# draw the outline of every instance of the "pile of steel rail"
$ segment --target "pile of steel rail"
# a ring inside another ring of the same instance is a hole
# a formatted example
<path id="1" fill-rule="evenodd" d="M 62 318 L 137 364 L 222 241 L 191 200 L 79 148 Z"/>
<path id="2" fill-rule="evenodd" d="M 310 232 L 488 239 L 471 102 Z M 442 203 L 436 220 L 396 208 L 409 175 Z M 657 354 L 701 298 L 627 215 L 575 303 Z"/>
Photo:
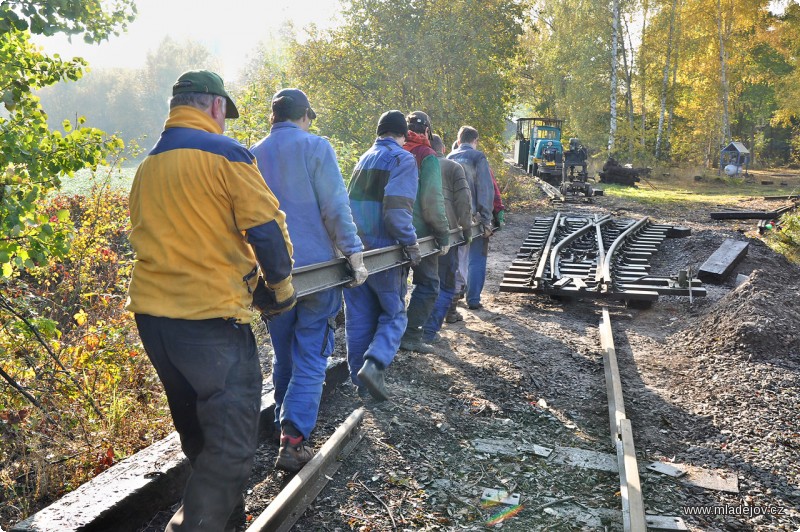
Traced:
<path id="1" fill-rule="evenodd" d="M 538 293 L 571 298 L 590 298 L 648 302 L 656 301 L 660 295 L 705 296 L 705 290 L 699 281 L 686 274 L 669 277 L 650 276 L 650 261 L 665 238 L 688 236 L 689 229 L 677 226 L 654 224 L 647 218 L 636 220 L 615 219 L 608 215 L 602 217 L 561 213 L 552 216 L 535 218 L 534 224 L 500 286 L 500 291 Z"/>

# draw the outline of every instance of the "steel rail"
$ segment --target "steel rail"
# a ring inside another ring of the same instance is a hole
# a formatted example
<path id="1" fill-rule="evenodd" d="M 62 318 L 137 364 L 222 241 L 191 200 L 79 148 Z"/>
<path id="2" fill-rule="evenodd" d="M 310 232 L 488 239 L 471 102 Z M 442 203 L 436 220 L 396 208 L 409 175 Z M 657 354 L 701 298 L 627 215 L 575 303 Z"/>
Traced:
<path id="1" fill-rule="evenodd" d="M 601 293 L 607 293 L 610 291 L 612 282 L 611 275 L 611 267 L 615 253 L 627 240 L 633 233 L 639 229 L 649 220 L 646 216 L 637 222 L 632 222 L 627 229 L 622 232 L 609 247 L 608 252 L 606 253 L 602 267 L 603 273 L 603 280 L 601 286 Z"/>
<path id="2" fill-rule="evenodd" d="M 595 221 L 589 219 L 586 225 L 578 229 L 558 242 L 553 248 L 552 252 L 550 254 L 550 271 L 552 280 L 560 278 L 560 272 L 558 264 L 558 254 L 562 247 L 571 242 L 580 236 L 590 231 L 592 227 L 601 222 L 610 219 L 610 215 L 606 215 Z"/>
<path id="3" fill-rule="evenodd" d="M 345 257 L 341 257 L 328 261 L 295 268 L 292 272 L 292 282 L 298 299 L 320 291 L 344 285 L 353 280 L 353 276 Z M 387 247 L 366 251 L 363 256 L 365 266 L 370 274 L 376 273 L 410 263 L 400 244 Z M 433 236 L 418 239 L 421 255 L 425 257 L 440 252 Z M 459 228 L 450 230 L 451 246 L 463 245 L 466 241 L 462 238 L 453 243 L 451 238 L 460 236 L 463 231 Z M 482 235 L 479 224 L 474 224 L 470 229 L 472 238 L 476 238 Z"/>
<path id="4" fill-rule="evenodd" d="M 602 231 L 602 226 L 613 221 L 609 216 L 609 219 L 595 225 L 596 229 L 596 237 L 598 250 L 596 270 L 595 271 L 595 280 L 599 289 L 602 277 L 602 268 L 605 261 L 606 253 Z"/>
<path id="5" fill-rule="evenodd" d="M 550 232 L 546 242 L 542 249 L 535 273 L 534 277 L 534 281 L 532 285 L 535 289 L 539 286 L 543 279 L 544 271 L 550 252 L 561 217 L 561 212 L 556 212 Z"/>
<path id="6" fill-rule="evenodd" d="M 550 199 L 554 201 L 559 201 L 563 202 L 565 198 L 561 192 L 558 188 L 548 183 L 539 177 L 535 177 L 534 180 Z"/>
<path id="7" fill-rule="evenodd" d="M 599 327 L 605 374 L 612 445 L 616 448 L 620 478 L 620 491 L 622 502 L 623 527 L 626 532 L 645 532 L 647 528 L 642 492 L 630 420 L 626 418 L 622 389 L 608 308 L 604 306 Z"/>
<path id="8" fill-rule="evenodd" d="M 362 407 L 352 413 L 308 463 L 292 479 L 281 491 L 264 511 L 253 522 L 247 529 L 247 532 L 261 532 L 288 531 L 302 515 L 305 510 L 321 491 L 334 474 L 341 466 L 341 459 L 347 456 L 356 447 L 363 437 L 360 427 L 365 411 Z"/>

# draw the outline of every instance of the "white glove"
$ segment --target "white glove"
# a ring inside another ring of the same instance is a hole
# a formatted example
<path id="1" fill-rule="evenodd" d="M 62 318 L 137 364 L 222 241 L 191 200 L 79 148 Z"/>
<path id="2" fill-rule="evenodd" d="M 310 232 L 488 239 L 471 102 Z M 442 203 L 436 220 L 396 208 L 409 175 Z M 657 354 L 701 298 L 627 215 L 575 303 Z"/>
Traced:
<path id="1" fill-rule="evenodd" d="M 368 276 L 368 271 L 364 265 L 362 252 L 357 252 L 345 257 L 348 263 L 354 279 L 346 284 L 345 287 L 352 288 L 360 285 L 364 283 Z"/>
<path id="2" fill-rule="evenodd" d="M 443 256 L 447 254 L 449 251 L 451 246 L 449 245 L 451 244 L 444 244 L 446 245 L 442 245 L 439 249 L 439 256 Z"/>

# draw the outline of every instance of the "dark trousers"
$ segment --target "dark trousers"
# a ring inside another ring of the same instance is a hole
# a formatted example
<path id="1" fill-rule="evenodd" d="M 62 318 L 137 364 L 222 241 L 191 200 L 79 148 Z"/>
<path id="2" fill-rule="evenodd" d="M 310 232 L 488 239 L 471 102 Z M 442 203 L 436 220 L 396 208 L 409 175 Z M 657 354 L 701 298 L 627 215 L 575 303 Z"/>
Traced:
<path id="1" fill-rule="evenodd" d="M 438 295 L 430 315 L 423 326 L 423 330 L 422 341 L 429 342 L 433 341 L 435 335 L 442 327 L 446 315 L 454 299 L 456 291 L 458 266 L 459 266 L 459 251 L 460 247 L 452 247 L 446 255 L 438 257 L 440 286 Z"/>
<path id="2" fill-rule="evenodd" d="M 241 503 L 243 490 L 250 473 L 256 448 L 261 397 L 262 379 L 255 341 L 250 326 L 221 319 L 199 320 L 180 320 L 137 314 L 136 323 L 145 349 L 165 389 L 174 424 L 180 436 L 182 447 L 192 466 L 192 472 L 186 486 L 182 504 L 166 528 L 166 532 L 189 531 L 223 531 L 236 505 Z"/>
<path id="3" fill-rule="evenodd" d="M 407 310 L 408 322 L 404 338 L 408 340 L 419 340 L 422 335 L 422 327 L 430 315 L 438 296 L 439 290 L 439 255 L 435 254 L 423 258 L 419 264 L 412 268 L 412 281 L 414 285 Z"/>

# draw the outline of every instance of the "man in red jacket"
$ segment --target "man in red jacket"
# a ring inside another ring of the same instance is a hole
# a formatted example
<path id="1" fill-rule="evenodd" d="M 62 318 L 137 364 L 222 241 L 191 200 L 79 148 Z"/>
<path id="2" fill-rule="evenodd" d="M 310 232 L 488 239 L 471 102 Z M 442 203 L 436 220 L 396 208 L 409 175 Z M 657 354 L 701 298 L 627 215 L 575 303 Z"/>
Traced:
<path id="1" fill-rule="evenodd" d="M 418 239 L 433 235 L 441 252 L 422 258 L 420 264 L 412 267 L 414 287 L 407 310 L 408 323 L 401 342 L 401 349 L 425 353 L 433 353 L 433 348 L 422 341 L 422 326 L 428 320 L 437 298 L 439 290 L 439 256 L 447 253 L 449 249 L 449 226 L 444 204 L 440 164 L 435 151 L 431 148 L 430 139 L 432 134 L 430 118 L 423 111 L 414 111 L 406 117 L 408 130 L 404 149 L 414 155 L 419 173 L 419 185 L 413 209 L 413 223 Z"/>

